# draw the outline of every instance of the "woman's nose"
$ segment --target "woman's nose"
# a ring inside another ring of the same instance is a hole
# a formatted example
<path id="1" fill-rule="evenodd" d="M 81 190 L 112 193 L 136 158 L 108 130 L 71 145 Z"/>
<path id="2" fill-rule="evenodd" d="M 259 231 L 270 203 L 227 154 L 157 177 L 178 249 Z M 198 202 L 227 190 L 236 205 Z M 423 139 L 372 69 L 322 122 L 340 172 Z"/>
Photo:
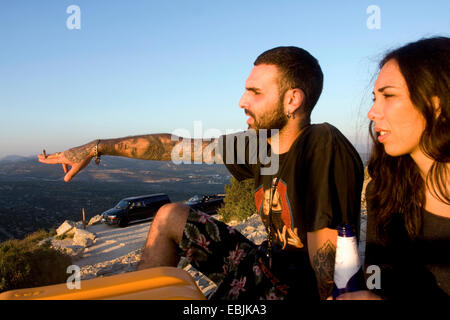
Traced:
<path id="1" fill-rule="evenodd" d="M 367 115 L 367 117 L 372 121 L 376 121 L 374 120 L 379 119 L 381 118 L 381 114 L 379 109 L 377 107 L 375 102 L 370 109 Z"/>

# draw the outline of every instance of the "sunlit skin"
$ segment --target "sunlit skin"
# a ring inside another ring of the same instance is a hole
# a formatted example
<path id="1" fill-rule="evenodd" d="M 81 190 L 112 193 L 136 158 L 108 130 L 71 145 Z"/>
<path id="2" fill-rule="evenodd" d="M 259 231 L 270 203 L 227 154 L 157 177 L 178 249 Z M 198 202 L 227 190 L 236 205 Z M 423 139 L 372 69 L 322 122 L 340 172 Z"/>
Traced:
<path id="1" fill-rule="evenodd" d="M 368 118 L 374 122 L 374 128 L 377 133 L 378 139 L 384 146 L 386 153 L 392 156 L 399 156 L 409 154 L 414 157 L 421 152 L 419 146 L 420 139 L 426 124 L 425 120 L 421 113 L 416 109 L 410 99 L 408 87 L 396 61 L 390 59 L 382 68 L 376 81 L 373 92 L 374 96 L 374 103 L 368 113 Z"/>
<path id="2" fill-rule="evenodd" d="M 288 151 L 292 144 L 301 132 L 300 128 L 303 120 L 303 116 L 300 110 L 304 99 L 304 92 L 298 88 L 288 89 L 284 94 L 280 92 L 279 81 L 282 76 L 276 65 L 261 64 L 253 67 L 245 83 L 245 91 L 240 100 L 239 105 L 245 112 L 248 117 L 247 122 L 249 128 L 256 129 L 279 129 L 278 139 L 268 139 L 274 152 L 280 154 Z M 287 112 L 296 116 L 289 119 L 285 116 Z"/>
<path id="3" fill-rule="evenodd" d="M 246 121 L 250 129 L 282 129 L 287 121 L 284 111 L 283 101 L 280 97 L 279 87 L 277 82 L 279 75 L 277 67 L 273 65 L 262 64 L 254 67 L 246 81 L 245 86 L 245 91 L 239 102 L 239 106 L 244 109 L 246 113 L 249 117 Z"/>
<path id="4" fill-rule="evenodd" d="M 374 87 L 374 103 L 368 114 L 369 119 L 374 121 L 374 127 L 379 135 L 383 130 L 387 133 L 378 137 L 378 140 L 383 143 L 386 153 L 392 156 L 398 156 L 409 154 L 418 167 L 424 179 L 425 179 L 434 160 L 426 156 L 419 147 L 420 138 L 425 128 L 426 122 L 423 116 L 415 107 L 410 99 L 409 92 L 406 82 L 395 60 L 389 60 L 380 71 L 379 75 Z M 450 217 L 450 207 L 431 194 L 429 187 L 425 191 L 426 202 L 425 209 L 434 214 L 441 216 Z M 431 100 L 436 110 L 436 116 L 439 115 L 439 97 L 430 97 Z"/>

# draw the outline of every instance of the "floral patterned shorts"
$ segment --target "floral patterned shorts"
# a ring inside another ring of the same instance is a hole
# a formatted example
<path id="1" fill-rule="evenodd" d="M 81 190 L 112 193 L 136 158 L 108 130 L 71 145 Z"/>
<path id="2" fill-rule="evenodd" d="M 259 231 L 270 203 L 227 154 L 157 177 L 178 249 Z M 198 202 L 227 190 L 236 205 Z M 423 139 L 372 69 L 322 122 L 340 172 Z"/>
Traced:
<path id="1" fill-rule="evenodd" d="M 289 287 L 274 276 L 267 266 L 268 262 L 264 253 L 260 250 L 260 246 L 256 245 L 235 229 L 217 220 L 202 212 L 191 209 L 189 213 L 182 240 L 179 245 L 181 255 L 198 270 L 218 285 L 218 289 L 209 299 L 214 300 L 224 300 L 249 299 L 254 300 L 285 299 Z"/>

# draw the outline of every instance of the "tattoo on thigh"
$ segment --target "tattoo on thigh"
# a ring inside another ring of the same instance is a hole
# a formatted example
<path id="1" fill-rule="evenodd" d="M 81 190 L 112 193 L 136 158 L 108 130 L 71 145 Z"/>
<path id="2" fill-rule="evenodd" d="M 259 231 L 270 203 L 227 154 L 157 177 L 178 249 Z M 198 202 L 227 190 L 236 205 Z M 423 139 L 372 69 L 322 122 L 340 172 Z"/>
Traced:
<path id="1" fill-rule="evenodd" d="M 322 247 L 318 249 L 313 257 L 312 264 L 316 274 L 319 292 L 321 299 L 325 299 L 330 296 L 331 296 L 333 287 L 333 279 L 336 249 L 335 245 L 331 243 L 331 241 L 327 240 Z"/>

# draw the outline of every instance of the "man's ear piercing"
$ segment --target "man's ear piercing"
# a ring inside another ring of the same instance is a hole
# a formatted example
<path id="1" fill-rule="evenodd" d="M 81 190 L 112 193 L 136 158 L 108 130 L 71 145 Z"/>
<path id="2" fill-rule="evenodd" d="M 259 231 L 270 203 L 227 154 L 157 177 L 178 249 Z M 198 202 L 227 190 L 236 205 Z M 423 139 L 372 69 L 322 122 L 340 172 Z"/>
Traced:
<path id="1" fill-rule="evenodd" d="M 286 115 L 289 120 L 292 116 L 292 119 L 295 119 L 295 114 L 294 113 L 290 113 L 289 110 L 286 114 Z"/>

